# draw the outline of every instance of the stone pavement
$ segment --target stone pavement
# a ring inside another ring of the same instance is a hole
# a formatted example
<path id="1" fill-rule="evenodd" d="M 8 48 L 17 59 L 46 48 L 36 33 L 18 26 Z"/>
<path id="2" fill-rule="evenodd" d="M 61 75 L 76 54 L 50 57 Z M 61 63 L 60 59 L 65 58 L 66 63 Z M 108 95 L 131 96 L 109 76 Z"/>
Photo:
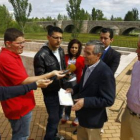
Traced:
<path id="1" fill-rule="evenodd" d="M 105 123 L 104 128 L 104 133 L 102 136 L 102 140 L 120 140 L 120 124 L 121 118 L 120 120 L 125 104 L 126 94 L 128 89 L 130 85 L 131 73 L 132 67 L 134 63 L 137 60 L 136 55 L 134 59 L 132 59 L 131 63 L 124 68 L 120 74 L 117 74 L 116 79 L 116 99 L 114 105 L 108 109 L 108 118 L 109 118 L 108 122 Z M 45 127 L 47 123 L 47 118 L 48 116 L 46 112 L 45 106 L 43 102 L 43 97 L 40 89 L 37 89 L 35 92 L 36 107 L 34 108 L 33 113 L 33 118 L 31 124 L 31 130 L 30 139 L 41 140 L 43 140 L 43 137 L 45 133 Z M 11 128 L 9 123 L 7 119 L 6 120 L 0 105 L 0 128 L 1 140 L 10 140 L 11 138 Z M 59 131 L 66 139 L 67 140 L 77 140 L 75 135 L 72 134 L 73 130 L 76 128 L 71 125 L 71 121 L 69 121 L 65 124 L 59 124 Z M 71 120 L 73 120 L 75 118 L 74 113 L 73 111 L 71 115 Z M 126 61 L 128 61 L 128 59 L 126 59 Z M 125 60 L 125 59 L 124 57 L 123 60 Z M 124 65 L 126 64 L 121 64 Z"/>

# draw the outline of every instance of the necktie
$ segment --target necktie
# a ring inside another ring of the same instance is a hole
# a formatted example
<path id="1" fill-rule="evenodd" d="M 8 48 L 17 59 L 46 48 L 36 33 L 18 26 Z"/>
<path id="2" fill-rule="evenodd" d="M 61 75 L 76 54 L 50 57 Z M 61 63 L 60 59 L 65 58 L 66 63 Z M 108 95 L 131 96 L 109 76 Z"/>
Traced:
<path id="1" fill-rule="evenodd" d="M 83 85 L 84 86 L 90 74 L 90 69 L 88 67 L 85 72 L 84 78 Z"/>
<path id="2" fill-rule="evenodd" d="M 104 50 L 102 56 L 101 57 L 102 61 L 104 57 L 106 52 L 108 51 Z"/>

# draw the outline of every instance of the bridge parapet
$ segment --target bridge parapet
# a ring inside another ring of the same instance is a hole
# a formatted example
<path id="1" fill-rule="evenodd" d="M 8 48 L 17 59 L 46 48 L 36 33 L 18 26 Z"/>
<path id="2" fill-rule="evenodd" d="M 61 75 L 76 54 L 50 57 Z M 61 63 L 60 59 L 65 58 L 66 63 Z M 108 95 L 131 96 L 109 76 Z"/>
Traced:
<path id="1" fill-rule="evenodd" d="M 108 27 L 113 29 L 115 34 L 119 35 L 120 34 L 124 34 L 124 35 L 129 33 L 130 32 L 135 29 L 140 29 L 140 21 L 104 21 L 106 20 L 100 21 L 92 21 L 84 20 L 83 23 L 83 27 L 81 31 L 81 33 L 95 33 L 99 32 L 100 29 L 104 27 Z M 68 30 L 64 30 L 69 26 L 74 26 L 71 20 L 68 20 L 64 21 L 47 21 L 39 22 L 37 23 L 45 27 L 46 28 L 51 25 L 53 25 L 51 26 L 55 25 L 59 27 L 62 28 L 63 31 L 67 31 Z M 68 28 L 72 30 L 70 31 L 68 32 L 72 32 L 72 31 L 73 28 Z"/>

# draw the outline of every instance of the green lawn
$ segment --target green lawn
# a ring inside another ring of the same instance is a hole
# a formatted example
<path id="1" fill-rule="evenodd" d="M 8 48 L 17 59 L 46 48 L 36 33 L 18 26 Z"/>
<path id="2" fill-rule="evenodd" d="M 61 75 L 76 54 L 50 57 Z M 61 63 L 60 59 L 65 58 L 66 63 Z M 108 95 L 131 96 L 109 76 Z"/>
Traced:
<path id="1" fill-rule="evenodd" d="M 114 36 L 114 40 L 112 44 L 114 46 L 126 47 L 135 48 L 137 47 L 137 43 L 138 37 L 136 36 Z M 41 32 L 43 33 L 25 33 L 25 37 L 28 41 L 28 39 L 31 40 L 46 40 L 47 33 L 45 32 Z M 90 34 L 84 33 L 86 34 L 80 34 L 78 39 L 83 43 L 85 43 L 90 40 L 98 40 L 99 38 L 99 34 Z M 63 36 L 64 37 L 63 41 L 65 42 L 69 42 L 72 38 L 71 39 L 71 34 L 69 33 L 64 33 Z M 3 34 L 0 34 L 0 37 L 3 38 Z"/>

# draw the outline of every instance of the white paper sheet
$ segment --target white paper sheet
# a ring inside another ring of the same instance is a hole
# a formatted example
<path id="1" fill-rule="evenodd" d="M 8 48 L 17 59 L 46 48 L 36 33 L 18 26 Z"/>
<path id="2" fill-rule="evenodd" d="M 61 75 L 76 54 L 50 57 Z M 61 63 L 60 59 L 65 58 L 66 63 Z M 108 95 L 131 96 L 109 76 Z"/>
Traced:
<path id="1" fill-rule="evenodd" d="M 60 105 L 71 106 L 73 105 L 73 101 L 72 98 L 71 93 L 66 93 L 66 91 L 65 90 L 61 88 L 58 93 L 59 97 L 59 99 Z"/>
<path id="2" fill-rule="evenodd" d="M 72 77 L 74 78 L 71 78 L 68 82 L 76 81 L 76 77 Z"/>

